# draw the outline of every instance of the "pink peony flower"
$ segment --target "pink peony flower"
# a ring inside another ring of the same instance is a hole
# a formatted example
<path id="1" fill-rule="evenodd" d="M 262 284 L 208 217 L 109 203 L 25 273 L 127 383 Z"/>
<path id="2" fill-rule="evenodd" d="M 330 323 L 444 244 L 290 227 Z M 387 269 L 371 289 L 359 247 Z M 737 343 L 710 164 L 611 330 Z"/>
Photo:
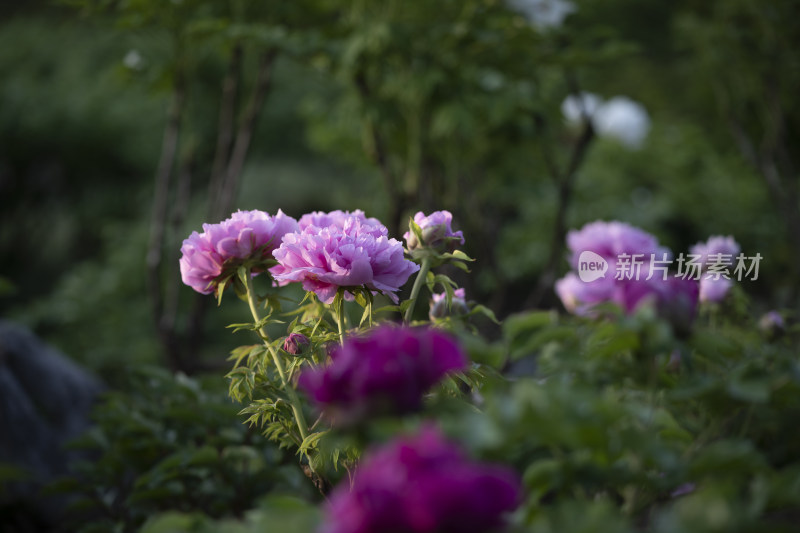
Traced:
<path id="1" fill-rule="evenodd" d="M 579 230 L 570 231 L 567 236 L 567 244 L 571 254 L 569 261 L 573 268 L 577 270 L 580 254 L 585 251 L 591 251 L 603 257 L 609 264 L 609 272 L 613 277 L 616 267 L 618 257 L 623 254 L 632 255 L 641 253 L 643 262 L 649 262 L 653 253 L 658 260 L 668 250 L 660 246 L 657 239 L 652 235 L 640 229 L 625 223 L 616 221 L 606 222 L 602 220 L 587 224 Z"/>
<path id="2" fill-rule="evenodd" d="M 416 213 L 414 217 L 414 222 L 420 227 L 422 235 L 422 242 L 420 242 L 415 233 L 410 230 L 403 235 L 409 250 L 414 250 L 420 248 L 432 248 L 440 252 L 451 251 L 455 248 L 457 242 L 463 245 L 465 242 L 462 231 L 453 232 L 451 225 L 452 223 L 452 215 L 449 211 L 444 210 L 440 211 L 436 211 L 427 216 L 421 211 Z"/>
<path id="3" fill-rule="evenodd" d="M 333 223 L 324 228 L 308 223 L 301 232 L 284 234 L 282 245 L 272 253 L 279 264 L 269 270 L 280 286 L 290 282 L 301 282 L 305 290 L 314 292 L 323 303 L 332 303 L 339 288 L 354 289 L 362 287 L 388 295 L 393 301 L 398 302 L 395 293 L 419 267 L 414 263 L 404 258 L 402 245 L 398 240 L 387 238 L 388 230 L 383 226 L 368 223 L 373 219 L 364 219 L 363 213 L 332 217 Z M 313 215 L 323 222 L 334 215 Z M 346 293 L 347 298 L 352 300 L 352 294 Z"/>
<path id="4" fill-rule="evenodd" d="M 600 278 L 591 282 L 583 282 L 574 272 L 570 272 L 555 282 L 555 290 L 566 310 L 573 314 L 581 316 L 592 316 L 591 307 L 604 302 L 612 302 L 624 308 L 624 286 L 613 279 L 613 275 L 608 275 L 604 278 Z"/>
<path id="5" fill-rule="evenodd" d="M 366 217 L 362 210 L 356 210 L 352 212 L 346 211 L 337 210 L 326 213 L 318 211 L 303 215 L 298 222 L 300 232 L 309 226 L 315 226 L 319 228 L 323 228 L 333 226 L 343 229 L 345 222 L 350 218 L 356 217 L 363 225 L 379 227 L 384 227 L 378 219 L 370 217 Z"/>
<path id="6" fill-rule="evenodd" d="M 401 328 L 386 325 L 376 328 L 367 336 L 348 339 L 344 345 L 331 353 L 331 362 L 327 367 L 304 371 L 299 377 L 299 386 L 306 391 L 317 405 L 324 409 L 330 417 L 341 423 L 353 423 L 375 414 L 400 414 L 414 411 L 420 408 L 424 394 L 448 373 L 467 369 L 467 359 L 456 342 L 448 335 L 434 330 Z"/>
<path id="7" fill-rule="evenodd" d="M 426 426 L 414 436 L 395 439 L 382 447 L 369 451 L 364 457 L 356 471 L 352 487 L 345 483 L 337 486 L 325 507 L 324 533 L 486 533 L 503 525 L 504 514 L 514 510 L 521 501 L 521 484 L 517 474 L 504 467 L 472 461 L 455 445 L 447 441 L 434 426 Z"/>
<path id="8" fill-rule="evenodd" d="M 592 251 L 608 262 L 608 269 L 604 277 L 584 281 L 574 272 L 570 272 L 555 283 L 555 290 L 566 310 L 576 315 L 589 316 L 596 314 L 592 307 L 607 302 L 616 304 L 628 315 L 644 304 L 654 305 L 659 315 L 670 322 L 679 334 L 685 333 L 695 318 L 699 289 L 697 281 L 669 276 L 664 280 L 662 271 L 654 269 L 651 277 L 650 267 L 665 268 L 669 265 L 651 262 L 664 260 L 665 249 L 661 247 L 655 237 L 639 229 L 620 222 L 600 222 L 589 223 L 579 231 L 572 231 L 567 235 L 568 245 L 571 252 L 570 262 L 577 271 L 581 252 Z M 622 254 L 632 255 L 640 254 L 641 267 L 637 275 L 616 277 L 618 260 Z"/>
<path id="9" fill-rule="evenodd" d="M 180 268 L 183 282 L 202 294 L 208 294 L 214 291 L 216 282 L 222 277 L 230 274 L 247 261 L 253 262 L 253 271 L 257 273 L 261 271 L 272 262 L 272 251 L 280 244 L 282 236 L 297 230 L 297 221 L 280 211 L 273 217 L 262 211 L 254 210 L 234 212 L 231 217 L 217 224 L 203 224 L 203 233 L 193 232 L 183 243 L 181 250 Z"/>

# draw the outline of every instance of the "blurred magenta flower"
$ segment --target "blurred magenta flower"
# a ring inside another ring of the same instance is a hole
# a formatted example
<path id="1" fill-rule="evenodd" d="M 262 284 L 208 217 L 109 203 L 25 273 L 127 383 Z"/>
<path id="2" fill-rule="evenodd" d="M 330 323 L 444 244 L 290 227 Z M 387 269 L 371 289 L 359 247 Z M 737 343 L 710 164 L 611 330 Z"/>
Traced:
<path id="1" fill-rule="evenodd" d="M 690 253 L 701 256 L 699 263 L 703 265 L 704 269 L 718 260 L 718 264 L 726 265 L 728 266 L 732 265 L 740 251 L 739 245 L 732 236 L 712 236 L 705 242 L 700 242 L 690 248 Z"/>
<path id="2" fill-rule="evenodd" d="M 446 293 L 434 293 L 430 303 L 429 318 L 432 320 L 439 318 L 443 318 L 447 316 L 462 315 L 469 313 L 469 308 L 466 302 L 465 288 L 454 289 L 454 293 L 449 310 L 447 306 L 447 302 Z"/>
<path id="3" fill-rule="evenodd" d="M 643 282 L 649 275 L 651 260 L 662 261 L 670 252 L 660 245 L 654 236 L 640 229 L 618 221 L 597 221 L 587 224 L 579 230 L 570 231 L 567 236 L 567 246 L 570 252 L 569 261 L 574 270 L 555 283 L 555 290 L 567 311 L 579 315 L 588 315 L 592 306 L 606 302 L 614 302 L 628 313 L 634 309 L 629 304 L 630 296 L 626 296 L 629 283 Z M 608 267 L 603 276 L 584 282 L 576 273 L 579 269 L 580 257 L 586 252 L 591 252 L 607 263 Z M 636 256 L 640 265 L 638 273 L 632 271 L 631 279 L 616 279 L 617 270 L 620 257 L 625 255 L 629 257 Z M 663 281 L 663 276 L 656 272 L 655 276 Z M 644 286 L 641 290 L 651 290 Z"/>
<path id="4" fill-rule="evenodd" d="M 370 415 L 399 414 L 416 411 L 421 407 L 423 395 L 448 373 L 466 370 L 468 365 L 467 358 L 453 338 L 439 331 L 385 325 L 372 330 L 367 336 L 348 338 L 344 345 L 333 350 L 329 366 L 304 371 L 300 376 L 298 384 L 327 415 L 338 423 L 348 424 L 362 420 Z"/>
<path id="5" fill-rule="evenodd" d="M 288 354 L 296 355 L 303 352 L 310 344 L 310 340 L 305 335 L 298 333 L 290 333 L 284 341 L 283 348 Z"/>
<path id="6" fill-rule="evenodd" d="M 272 251 L 279 246 L 282 237 L 297 230 L 297 221 L 279 210 L 274 217 L 262 211 L 254 210 L 234 212 L 231 217 L 217 224 L 203 224 L 203 233 L 193 232 L 183 243 L 181 249 L 180 269 L 183 282 L 198 292 L 208 294 L 214 291 L 215 284 L 222 276 L 231 274 L 237 268 L 246 262 L 251 262 L 254 274 L 260 272 L 273 263 Z"/>
<path id="7" fill-rule="evenodd" d="M 604 302 L 612 302 L 622 307 L 624 306 L 624 289 L 622 284 L 617 284 L 613 278 L 613 275 L 598 279 L 592 282 L 583 282 L 574 272 L 570 272 L 555 282 L 555 291 L 567 311 L 580 316 L 592 316 L 591 307 Z"/>
<path id="8" fill-rule="evenodd" d="M 445 252 L 453 251 L 459 242 L 462 246 L 465 242 L 462 231 L 453 232 L 451 225 L 452 223 L 452 215 L 449 211 L 444 210 L 440 211 L 436 211 L 427 216 L 421 211 L 416 213 L 414 217 L 414 222 L 419 226 L 422 236 L 422 242 L 420 242 L 417 236 L 411 229 L 403 235 L 409 250 L 415 250 L 421 248 L 428 248 L 433 249 L 440 253 Z"/>
<path id="9" fill-rule="evenodd" d="M 723 300 L 733 285 L 733 281 L 727 277 L 731 274 L 730 269 L 740 251 L 740 245 L 730 236 L 712 236 L 705 242 L 700 242 L 689 249 L 691 254 L 700 256 L 698 262 L 701 266 L 704 273 L 700 280 L 700 302 L 719 302 Z"/>
<path id="10" fill-rule="evenodd" d="M 699 285 L 699 300 L 702 302 L 721 302 L 725 297 L 733 285 L 733 280 L 721 277 L 716 279 L 703 275 L 700 280 Z"/>
<path id="11" fill-rule="evenodd" d="M 555 290 L 566 310 L 576 315 L 587 316 L 595 315 L 594 305 L 605 303 L 614 303 L 627 314 L 631 314 L 643 305 L 653 305 L 660 316 L 671 323 L 678 335 L 688 331 L 695 317 L 701 286 L 693 279 L 684 279 L 667 274 L 669 251 L 659 245 L 655 237 L 639 229 L 624 223 L 599 221 L 588 224 L 578 231 L 570 231 L 567 237 L 567 243 L 571 253 L 570 262 L 574 269 L 555 283 Z M 603 277 L 581 278 L 579 261 L 582 253 L 589 251 L 595 254 L 608 263 L 608 269 Z M 638 255 L 642 265 L 638 273 L 628 277 L 615 275 L 622 256 Z"/>
<path id="12" fill-rule="evenodd" d="M 326 515 L 321 533 L 486 533 L 496 530 L 503 525 L 505 514 L 514 510 L 521 501 L 521 484 L 516 474 L 505 467 L 472 461 L 456 445 L 447 441 L 435 426 L 425 426 L 415 435 L 403 438 L 397 438 L 385 445 L 366 454 L 356 471 L 352 487 L 343 482 L 334 490 L 325 508 Z"/>
<path id="13" fill-rule="evenodd" d="M 656 237 L 640 229 L 619 221 L 597 221 L 587 224 L 579 230 L 572 230 L 567 235 L 567 246 L 571 252 L 570 263 L 574 269 L 578 268 L 579 255 L 587 250 L 599 255 L 609 263 L 609 273 L 613 276 L 619 256 L 625 254 L 630 255 L 641 254 L 644 261 L 649 261 L 654 254 L 659 260 L 664 253 L 668 253 L 667 249 L 660 246 Z"/>
<path id="14" fill-rule="evenodd" d="M 305 290 L 314 292 L 323 303 L 332 303 L 339 288 L 354 289 L 365 287 L 370 290 L 387 294 L 396 304 L 398 300 L 395 293 L 419 267 L 411 261 L 405 259 L 402 245 L 398 240 L 387 238 L 388 230 L 382 225 L 373 223 L 357 213 L 347 215 L 314 215 L 322 222 L 333 222 L 324 228 L 310 223 L 299 232 L 284 235 L 282 244 L 272 253 L 279 264 L 269 270 L 280 286 L 292 282 L 301 282 Z M 344 295 L 350 300 L 354 297 L 348 292 Z"/>

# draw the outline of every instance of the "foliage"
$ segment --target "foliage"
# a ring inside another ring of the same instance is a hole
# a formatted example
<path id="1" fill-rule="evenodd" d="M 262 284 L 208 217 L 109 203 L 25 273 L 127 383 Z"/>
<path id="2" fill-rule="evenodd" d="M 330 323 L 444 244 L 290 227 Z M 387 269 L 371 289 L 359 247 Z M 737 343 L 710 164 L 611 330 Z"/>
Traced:
<path id="1" fill-rule="evenodd" d="M 287 493 L 304 494 L 296 475 L 283 466 L 284 454 L 236 421 L 237 407 L 226 400 L 220 388 L 207 380 L 203 383 L 181 375 L 173 376 L 155 367 L 140 367 L 130 377 L 128 392 L 109 392 L 94 411 L 95 426 L 72 445 L 87 452 L 88 461 L 74 465 L 74 475 L 54 483 L 48 490 L 72 495 L 70 522 L 81 531 L 134 531 L 156 512 L 170 510 L 202 513 L 210 517 L 240 516 L 254 505 L 256 498 L 277 487 Z"/>
<path id="2" fill-rule="evenodd" d="M 0 231 L 2 312 L 29 323 L 118 385 L 120 369 L 156 359 L 158 341 L 142 275 L 158 140 L 170 123 L 165 92 L 184 103 L 181 133 L 170 168 L 181 171 L 184 187 L 161 198 L 176 209 L 163 241 L 167 269 L 156 268 L 156 282 L 177 283 L 175 255 L 188 224 L 198 226 L 217 199 L 213 191 L 215 147 L 235 145 L 223 133 L 225 78 L 238 65 L 238 96 L 255 95 L 263 61 L 275 59 L 268 103 L 245 131 L 253 136 L 249 160 L 240 159 L 243 184 L 231 205 L 297 213 L 314 209 L 374 207 L 396 236 L 405 218 L 418 209 L 451 209 L 467 237 L 464 250 L 443 267 L 432 260 L 397 306 L 361 287 L 325 306 L 311 296 L 237 278 L 238 296 L 249 297 L 253 322 L 224 303 L 199 331 L 177 343 L 195 366 L 228 351 L 231 335 L 252 337 L 232 352 L 228 391 L 239 407 L 187 378 L 146 371 L 127 392 L 113 392 L 97 412 L 98 427 L 80 444 L 99 458 L 60 486 L 89 508 L 85 529 L 243 531 L 270 528 L 311 532 L 319 523 L 312 487 L 323 493 L 347 478 L 366 449 L 435 418 L 477 458 L 511 464 L 525 480 L 526 500 L 511 518 L 512 531 L 789 531 L 800 509 L 796 425 L 800 386 L 796 357 L 797 327 L 767 335 L 754 318 L 767 307 L 797 307 L 800 236 L 796 167 L 792 153 L 798 122 L 794 91 L 800 42 L 794 1 L 716 0 L 704 3 L 615 0 L 580 0 L 561 26 L 542 28 L 498 0 L 424 2 L 303 0 L 272 7 L 249 2 L 69 0 L 96 23 L 77 22 L 64 10 L 20 15 L 0 26 L 0 64 L 8 74 L 0 91 Z M 598 319 L 563 317 L 557 311 L 551 283 L 563 269 L 563 237 L 567 228 L 614 217 L 649 229 L 674 250 L 683 250 L 711 234 L 733 234 L 748 255 L 759 251 L 765 258 L 761 279 L 738 289 L 722 306 L 707 305 L 686 338 L 648 309 L 628 317 L 609 307 Z M 440 288 L 451 305 L 460 284 L 471 298 L 467 314 L 434 319 L 433 325 L 456 334 L 474 362 L 469 372 L 450 377 L 427 394 L 422 412 L 350 428 L 332 427 L 294 391 L 295 378 L 306 368 L 321 365 L 345 332 L 362 332 L 387 319 L 422 324 L 428 295 Z M 638 151 L 596 133 L 590 121 L 567 123 L 561 113 L 563 98 L 583 92 L 629 96 L 645 105 L 654 126 Z M 188 291 L 174 287 L 173 326 L 197 324 Z M 284 336 L 307 336 L 311 343 L 297 355 L 281 349 Z M 226 118 L 248 125 L 247 97 Z"/>

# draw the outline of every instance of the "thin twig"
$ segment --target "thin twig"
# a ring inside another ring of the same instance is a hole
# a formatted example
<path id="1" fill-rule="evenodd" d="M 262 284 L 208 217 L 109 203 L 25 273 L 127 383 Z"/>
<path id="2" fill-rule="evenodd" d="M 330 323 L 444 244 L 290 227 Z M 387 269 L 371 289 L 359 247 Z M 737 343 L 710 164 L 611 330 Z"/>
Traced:
<path id="1" fill-rule="evenodd" d="M 242 52 L 242 47 L 240 43 L 235 43 L 232 48 L 227 70 L 223 81 L 218 126 L 217 142 L 213 161 L 209 186 L 209 204 L 208 215 L 209 221 L 215 222 L 222 219 L 225 214 L 221 204 L 221 194 L 225 179 L 226 171 L 233 144 L 235 120 L 241 74 Z"/>
<path id="2" fill-rule="evenodd" d="M 149 240 L 146 261 L 148 289 L 154 320 L 168 359 L 169 366 L 175 370 L 182 369 L 181 357 L 174 349 L 174 334 L 163 322 L 164 301 L 161 278 L 162 255 L 167 218 L 170 184 L 177 155 L 181 123 L 185 100 L 185 89 L 182 77 L 179 72 L 176 77 L 172 98 L 165 127 L 160 159 L 155 175 L 154 197 Z"/>
<path id="3" fill-rule="evenodd" d="M 277 56 L 277 49 L 270 49 L 262 54 L 259 63 L 259 67 L 256 81 L 252 96 L 244 117 L 237 132 L 231 155 L 228 163 L 222 190 L 220 194 L 221 199 L 220 204 L 223 215 L 231 210 L 238 188 L 238 184 L 250 145 L 251 140 L 267 94 L 271 87 L 274 63 Z"/>

